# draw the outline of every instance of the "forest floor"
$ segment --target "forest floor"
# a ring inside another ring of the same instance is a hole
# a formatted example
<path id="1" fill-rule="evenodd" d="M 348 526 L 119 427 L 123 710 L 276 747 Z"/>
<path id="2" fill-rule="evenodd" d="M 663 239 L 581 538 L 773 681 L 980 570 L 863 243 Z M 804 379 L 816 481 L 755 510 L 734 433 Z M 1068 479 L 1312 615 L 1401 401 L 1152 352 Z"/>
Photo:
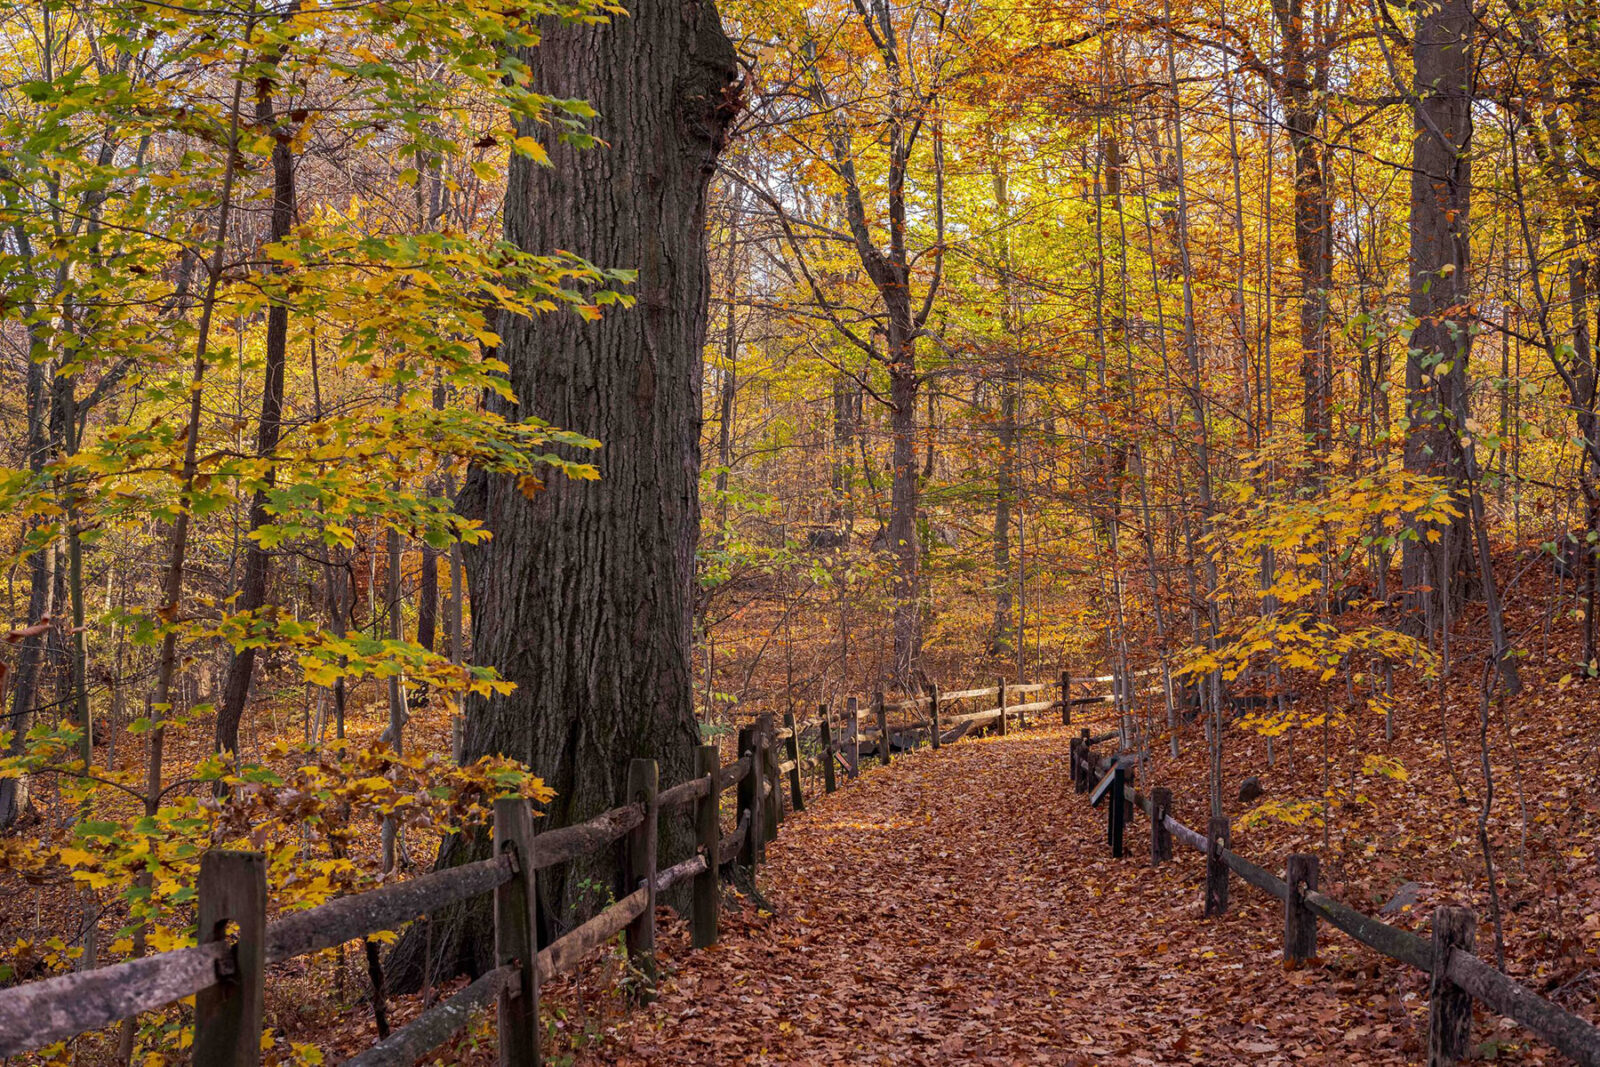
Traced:
<path id="1" fill-rule="evenodd" d="M 785 821 L 760 877 L 761 904 L 724 917 L 724 938 L 710 950 L 692 954 L 682 922 L 666 924 L 660 954 L 666 973 L 654 1005 L 613 1019 L 577 1063 L 944 1064 L 1418 1063 L 1426 1045 L 1426 977 L 1376 955 L 1323 924 L 1318 962 L 1291 972 L 1281 966 L 1281 905 L 1234 879 L 1230 911 L 1213 921 L 1201 916 L 1202 856 L 1179 846 L 1175 862 L 1151 869 L 1144 817 L 1131 824 L 1129 857 L 1110 859 L 1102 813 L 1066 785 L 1065 762 L 1072 731 L 1058 726 L 909 753 L 888 769 L 877 768 Z M 1481 1055 L 1524 1063 L 1558 1062 L 1560 1058 L 1507 1023 L 1480 1015 L 1475 1036 Z M 1266 833 L 1235 837 L 1236 849 L 1272 866 Z M 1195 826 L 1204 810 L 1192 799 L 1178 802 L 1179 819 Z M 1426 931 L 1421 909 L 1395 921 Z"/>
<path id="2" fill-rule="evenodd" d="M 1234 879 L 1231 911 L 1211 921 L 1201 916 L 1202 857 L 1180 846 L 1173 864 L 1149 868 L 1144 817 L 1133 820 L 1128 859 L 1109 859 L 1102 813 L 1067 788 L 1065 762 L 1070 738 L 1082 724 L 1104 730 L 1109 718 L 1075 719 L 1072 730 L 1050 725 L 906 754 L 825 796 L 814 777 L 805 786 L 809 809 L 786 820 L 759 875 L 759 899 L 729 895 L 719 944 L 693 953 L 685 923 L 662 908 L 659 1000 L 630 1011 L 628 963 L 616 945 L 544 989 L 548 1063 L 567 1064 L 1421 1063 L 1427 992 L 1424 977 L 1365 949 L 1323 924 L 1320 961 L 1296 972 L 1280 966 L 1281 906 Z M 1237 852 L 1279 873 L 1289 852 L 1317 853 L 1323 891 L 1374 916 L 1402 890 L 1413 903 L 1384 918 L 1426 936 L 1435 905 L 1462 902 L 1479 912 L 1478 954 L 1495 959 L 1489 886 L 1478 830 L 1486 749 L 1495 786 L 1488 822 L 1509 973 L 1537 993 L 1593 1021 L 1600 1017 L 1600 742 L 1596 683 L 1574 677 L 1575 628 L 1556 602 L 1527 595 L 1508 601 L 1508 626 L 1525 637 L 1524 693 L 1480 719 L 1482 617 L 1470 608 L 1453 639 L 1457 664 L 1441 685 L 1397 670 L 1392 741 L 1359 676 L 1308 690 L 1296 706 L 1296 726 L 1269 755 L 1266 739 L 1237 723 L 1226 728 L 1223 794 Z M 268 981 L 266 1017 L 278 1041 L 268 1063 L 296 1063 L 290 1044 L 305 1042 L 336 1058 L 356 1053 L 377 1038 L 359 948 L 275 966 Z M 1159 698 L 1139 707 L 1154 740 L 1142 786 L 1170 786 L 1179 820 L 1204 827 L 1208 758 L 1198 723 L 1181 728 L 1179 756 L 1168 753 Z M 79 900 L 69 885 L 0 884 L 0 943 L 76 928 Z M 1544 1043 L 1480 1010 L 1473 1037 L 1482 1058 L 1524 1065 L 1562 1062 Z M 952 645 L 935 663 L 947 691 L 996 678 L 1007 666 Z M 462 1066 L 494 1063 L 494 1017 L 488 1012 L 435 1058 Z M 270 705 L 247 720 L 247 750 L 304 733 L 295 709 Z M 766 700 L 740 706 L 740 718 L 802 702 L 784 685 L 793 665 L 773 661 L 761 687 Z M 420 714 L 406 736 L 417 751 L 448 751 L 448 717 Z M 349 733 L 358 744 L 374 742 L 385 719 L 380 702 L 353 705 Z M 167 750 L 176 778 L 205 752 L 204 737 L 176 734 Z M 75 1042 L 77 1063 L 110 1063 L 116 1037 L 107 1031 Z M 396 1026 L 416 1017 L 424 997 L 391 996 L 388 1009 Z M 408 877 L 431 862 L 432 841 L 415 840 Z M 1249 803 L 1238 798 L 1242 778 L 1258 775 L 1265 794 Z M 1086 654 L 1073 657 L 1076 675 L 1105 669 Z M 377 849 L 376 822 L 358 844 L 370 862 Z M 41 818 L 61 822 L 60 806 L 43 806 Z"/>

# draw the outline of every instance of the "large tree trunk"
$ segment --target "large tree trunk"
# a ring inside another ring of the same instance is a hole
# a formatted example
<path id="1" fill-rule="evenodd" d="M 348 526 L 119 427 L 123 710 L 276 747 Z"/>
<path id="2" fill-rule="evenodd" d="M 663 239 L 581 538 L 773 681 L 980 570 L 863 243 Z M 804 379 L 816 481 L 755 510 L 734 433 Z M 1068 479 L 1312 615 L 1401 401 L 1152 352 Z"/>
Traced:
<path id="1" fill-rule="evenodd" d="M 1470 351 L 1469 235 L 1472 50 L 1472 13 L 1468 0 L 1440 0 L 1420 7 L 1414 42 L 1415 81 L 1414 158 L 1411 185 L 1410 263 L 1410 310 L 1416 320 L 1406 370 L 1408 421 L 1404 459 L 1408 470 L 1462 481 L 1464 471 L 1455 413 L 1466 410 L 1467 362 Z M 1413 611 L 1431 604 L 1445 607 L 1445 612 L 1426 611 L 1428 628 L 1442 625 L 1464 598 L 1472 571 L 1472 545 L 1467 506 L 1462 506 L 1460 518 L 1404 545 L 1403 577 Z M 1435 596 L 1421 593 L 1423 589 L 1442 585 Z"/>
<path id="2" fill-rule="evenodd" d="M 735 56 L 711 0 L 643 0 L 605 26 L 549 25 L 541 45 L 525 53 L 537 91 L 588 100 L 599 112 L 592 131 L 604 144 L 584 151 L 550 142 L 551 167 L 512 157 L 505 212 L 507 238 L 532 251 L 570 250 L 598 264 L 638 269 L 636 308 L 610 311 L 596 324 L 566 312 L 501 322 L 501 354 L 522 407 L 505 412 L 513 418 L 534 415 L 601 440 L 598 483 L 553 479 L 530 499 L 508 478 L 471 471 L 461 497 L 462 511 L 483 521 L 493 538 L 465 552 L 474 657 L 517 685 L 511 695 L 466 704 L 465 757 L 501 754 L 524 761 L 557 792 L 540 830 L 583 821 L 623 801 L 628 761 L 639 756 L 658 760 L 664 785 L 686 780 L 699 734 L 693 711 L 691 660 L 694 555 L 698 534 L 702 348 L 705 339 L 708 275 L 704 230 L 707 185 L 737 102 Z M 567 927 L 618 887 L 616 857 L 609 851 L 542 874 L 538 888 L 544 936 Z M 485 968 L 493 946 L 486 906 L 434 922 L 435 976 Z M 415 988 L 423 977 L 424 936 L 418 934 L 397 947 L 391 976 L 399 988 Z M 667 863 L 683 857 L 693 845 L 688 825 L 666 822 L 659 838 Z M 455 839 L 445 847 L 440 864 L 453 865 L 483 853 L 485 843 Z"/>

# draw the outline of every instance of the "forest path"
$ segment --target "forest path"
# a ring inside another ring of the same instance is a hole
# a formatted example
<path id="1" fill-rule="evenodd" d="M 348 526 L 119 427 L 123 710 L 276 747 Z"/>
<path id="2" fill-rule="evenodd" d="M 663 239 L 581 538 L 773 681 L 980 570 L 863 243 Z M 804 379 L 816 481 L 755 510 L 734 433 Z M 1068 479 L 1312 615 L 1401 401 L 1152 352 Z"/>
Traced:
<path id="1" fill-rule="evenodd" d="M 1072 730 L 1055 726 L 907 754 L 888 769 L 877 767 L 784 822 L 759 883 L 773 913 L 724 914 L 723 940 L 707 952 L 688 953 L 677 922 L 665 930 L 665 975 L 659 1001 L 630 1015 L 579 1062 L 633 1064 L 1416 1063 L 1416 998 L 1400 999 L 1413 986 L 1388 968 L 1368 974 L 1375 958 L 1323 928 L 1323 966 L 1287 973 L 1280 966 L 1281 906 L 1235 882 L 1233 910 L 1219 921 L 1200 918 L 1201 856 L 1186 850 L 1160 869 L 1149 868 L 1145 822 L 1130 826 L 1130 857 L 1113 862 L 1104 841 L 1104 813 L 1065 788 L 1065 762 Z"/>

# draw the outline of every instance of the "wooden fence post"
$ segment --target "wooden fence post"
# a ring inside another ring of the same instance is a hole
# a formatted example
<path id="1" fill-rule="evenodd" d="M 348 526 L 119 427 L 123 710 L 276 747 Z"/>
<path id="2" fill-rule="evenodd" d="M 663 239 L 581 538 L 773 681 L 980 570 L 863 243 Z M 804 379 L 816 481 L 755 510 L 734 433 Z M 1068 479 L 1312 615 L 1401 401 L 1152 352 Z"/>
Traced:
<path id="1" fill-rule="evenodd" d="M 706 869 L 695 877 L 692 887 L 692 942 L 694 948 L 704 948 L 717 942 L 720 900 L 719 868 L 720 846 L 720 800 L 721 796 L 720 755 L 716 745 L 700 745 L 696 751 L 696 775 L 708 779 L 708 792 L 696 802 L 695 817 L 698 847 L 706 860 Z"/>
<path id="2" fill-rule="evenodd" d="M 1295 968 L 1314 959 L 1317 953 L 1317 916 L 1304 903 L 1303 890 L 1316 890 L 1318 886 L 1319 862 L 1317 856 L 1309 854 L 1291 854 L 1287 860 L 1285 880 L 1288 888 L 1285 905 L 1283 956 L 1286 967 Z"/>
<path id="3" fill-rule="evenodd" d="M 1088 792 L 1092 787 L 1091 777 L 1092 773 L 1091 765 L 1092 749 L 1089 743 L 1090 733 L 1089 728 L 1082 728 L 1080 732 L 1079 746 L 1080 760 L 1075 787 L 1078 793 Z"/>
<path id="4" fill-rule="evenodd" d="M 502 1067 L 540 1064 L 539 989 L 536 935 L 536 866 L 532 817 L 529 801 L 522 798 L 505 798 L 494 801 L 493 844 L 496 855 L 510 853 L 516 874 L 495 890 L 493 902 L 497 965 L 516 964 L 521 969 L 517 980 L 507 983 L 499 995 L 497 1008 L 499 1063 Z"/>
<path id="5" fill-rule="evenodd" d="M 1170 814 L 1172 802 L 1171 790 L 1166 787 L 1154 787 L 1151 791 L 1151 837 L 1150 854 L 1152 866 L 1157 866 L 1172 859 L 1172 835 L 1165 822 L 1166 816 Z"/>
<path id="6" fill-rule="evenodd" d="M 931 747 L 937 751 L 941 746 L 939 714 L 939 686 L 935 683 L 930 686 L 929 701 L 931 730 L 930 741 Z"/>
<path id="7" fill-rule="evenodd" d="M 785 712 L 785 724 L 790 734 L 786 748 L 788 761 L 793 765 L 789 775 L 789 785 L 791 797 L 792 811 L 799 812 L 804 810 L 804 802 L 800 766 L 800 729 L 793 711 Z"/>
<path id="8" fill-rule="evenodd" d="M 1449 957 L 1456 948 L 1470 953 L 1474 947 L 1477 921 L 1475 912 L 1466 908 L 1438 907 L 1433 912 L 1433 968 L 1430 991 L 1428 1067 L 1450 1067 L 1466 1059 L 1470 1051 L 1470 1036 L 1472 1017 L 1472 996 L 1453 983 L 1448 976 Z"/>
<path id="9" fill-rule="evenodd" d="M 1108 837 L 1112 858 L 1121 858 L 1124 854 L 1124 840 L 1128 808 L 1128 803 L 1125 796 L 1125 772 L 1119 761 L 1112 773 L 1111 791 L 1108 800 Z"/>
<path id="10" fill-rule="evenodd" d="M 878 745 L 879 762 L 883 765 L 891 764 L 890 739 L 888 730 L 887 711 L 883 693 L 879 691 L 874 693 L 873 700 L 873 710 L 879 734 Z"/>
<path id="11" fill-rule="evenodd" d="M 1067 726 L 1071 724 L 1071 684 L 1070 675 L 1067 670 L 1061 670 L 1060 675 L 1060 696 L 1062 725 Z"/>
<path id="12" fill-rule="evenodd" d="M 784 777 L 780 769 L 783 753 L 778 737 L 777 718 L 771 713 L 764 713 L 763 718 L 763 738 L 764 752 L 770 789 L 771 803 L 769 808 L 765 808 L 769 831 L 764 840 L 764 846 L 778 837 L 778 827 L 789 815 L 792 810 L 788 801 Z"/>
<path id="13" fill-rule="evenodd" d="M 852 696 L 847 699 L 845 724 L 844 751 L 848 779 L 858 778 L 860 761 L 859 724 L 859 706 L 857 697 Z"/>
<path id="14" fill-rule="evenodd" d="M 759 717 L 757 729 L 761 771 L 760 781 L 765 784 L 761 792 L 761 813 L 763 817 L 763 829 L 761 841 L 761 862 L 766 862 L 766 845 L 776 838 L 780 824 L 784 817 L 782 792 L 777 771 L 776 740 L 772 713 L 764 713 Z"/>
<path id="15" fill-rule="evenodd" d="M 1221 854 L 1223 849 L 1227 848 L 1230 838 L 1230 824 L 1226 816 L 1217 816 L 1209 819 L 1207 841 L 1207 862 L 1204 905 L 1204 915 L 1209 918 L 1226 912 L 1229 901 L 1228 867 Z"/>
<path id="16" fill-rule="evenodd" d="M 194 1063 L 218 1067 L 243 1067 L 260 1063 L 264 997 L 266 880 L 265 858 L 261 853 L 217 850 L 202 855 L 198 883 L 198 941 L 203 944 L 225 939 L 229 922 L 238 924 L 233 973 L 195 996 Z"/>
<path id="17" fill-rule="evenodd" d="M 749 758 L 749 769 L 739 782 L 737 788 L 737 818 L 741 823 L 749 813 L 748 830 L 741 844 L 737 862 L 753 872 L 761 860 L 760 844 L 763 825 L 761 809 L 762 775 L 759 760 L 758 727 L 754 724 L 747 724 L 739 729 L 738 744 L 741 759 Z"/>
<path id="18" fill-rule="evenodd" d="M 625 869 L 627 873 L 623 890 L 625 896 L 644 886 L 647 890 L 646 908 L 626 927 L 625 938 L 629 962 L 643 977 L 644 987 L 638 994 L 638 1000 L 648 1000 L 655 982 L 655 878 L 657 854 L 659 812 L 657 802 L 659 775 L 657 762 L 649 759 L 632 759 L 629 766 L 627 789 L 627 802 L 643 805 L 644 820 L 628 834 Z"/>
<path id="19" fill-rule="evenodd" d="M 1007 733 L 1007 688 L 1005 679 L 1002 677 L 998 679 L 997 692 L 999 712 L 998 723 L 998 734 L 1004 737 Z"/>
<path id="20" fill-rule="evenodd" d="M 829 706 L 824 703 L 819 705 L 819 730 L 823 761 L 822 768 L 824 788 L 826 793 L 834 793 L 837 787 L 835 762 L 836 754 Z"/>
<path id="21" fill-rule="evenodd" d="M 765 784 L 762 795 L 762 813 L 764 817 L 763 846 L 763 861 L 765 845 L 775 839 L 780 824 L 785 816 L 781 782 L 778 770 L 776 730 L 772 713 L 760 713 L 757 725 L 761 758 L 759 759 L 761 779 Z"/>

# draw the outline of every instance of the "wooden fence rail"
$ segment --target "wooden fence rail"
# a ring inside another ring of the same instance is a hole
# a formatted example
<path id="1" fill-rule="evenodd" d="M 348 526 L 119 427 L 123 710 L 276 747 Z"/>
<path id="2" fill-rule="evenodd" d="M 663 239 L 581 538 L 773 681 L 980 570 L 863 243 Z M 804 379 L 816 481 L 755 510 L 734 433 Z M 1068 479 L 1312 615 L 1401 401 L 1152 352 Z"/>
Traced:
<path id="1" fill-rule="evenodd" d="M 1468 1058 L 1472 1004 L 1474 1000 L 1521 1024 L 1583 1067 L 1600 1067 L 1600 1029 L 1537 994 L 1471 953 L 1477 915 L 1468 909 L 1441 907 L 1434 911 L 1432 942 L 1360 912 L 1317 891 L 1317 858 L 1298 854 L 1287 857 L 1283 879 L 1228 848 L 1228 820 L 1213 818 L 1204 835 L 1184 825 L 1171 814 L 1171 790 L 1156 788 L 1146 795 L 1123 778 L 1133 775 L 1132 761 L 1124 756 L 1098 756 L 1092 746 L 1117 737 L 1116 731 L 1092 737 L 1086 728 L 1071 743 L 1068 775 L 1076 792 L 1090 792 L 1093 803 L 1107 803 L 1108 841 L 1113 857 L 1122 857 L 1127 811 L 1139 810 L 1151 819 L 1151 862 L 1156 865 L 1171 859 L 1171 840 L 1177 840 L 1206 856 L 1205 911 L 1208 916 L 1227 910 L 1229 873 L 1285 904 L 1284 959 L 1290 967 L 1315 957 L 1318 919 L 1327 921 L 1363 945 L 1430 975 L 1429 1067 L 1447 1067 Z"/>
<path id="2" fill-rule="evenodd" d="M 889 764 L 898 739 L 926 735 L 934 748 L 982 729 L 1002 734 L 1028 724 L 1028 715 L 1059 708 L 1066 724 L 1074 706 L 1111 699 L 1104 696 L 1073 697 L 1070 677 L 1062 672 L 1054 699 L 1015 703 L 1012 698 L 1047 692 L 1058 683 L 1010 683 L 888 701 L 878 692 L 865 709 L 851 696 L 837 715 L 826 705 L 805 721 L 788 714 L 780 730 L 769 714 L 740 729 L 737 760 L 722 766 L 715 746 L 701 746 L 695 755 L 696 778 L 659 790 L 655 761 L 637 760 L 630 766 L 626 802 L 585 822 L 535 835 L 532 810 L 522 799 L 495 802 L 492 858 L 374 888 L 266 922 L 266 867 L 261 854 L 216 850 L 203 856 L 197 889 L 198 945 L 0 991 L 0 1057 L 10 1057 L 195 996 L 194 1062 L 205 1066 L 260 1064 L 266 967 L 403 925 L 445 906 L 493 894 L 496 968 L 349 1061 L 361 1065 L 410 1064 L 461 1031 L 475 1011 L 497 1004 L 501 1064 L 539 1065 L 539 983 L 565 972 L 620 933 L 639 972 L 654 974 L 655 895 L 685 881 L 691 884 L 693 946 L 702 949 L 718 939 L 721 867 L 734 863 L 753 869 L 765 860 L 765 848 L 788 811 L 803 811 L 805 774 L 819 773 L 826 793 L 858 775 L 863 739 Z M 537 949 L 538 910 L 534 874 L 620 842 L 625 846 L 623 896 L 543 949 Z M 662 867 L 657 829 L 661 814 L 690 807 L 696 842 L 694 854 Z M 721 833 L 722 794 L 736 791 L 733 832 Z M 992 700 L 996 706 L 951 714 L 963 702 Z M 1484 984 L 1481 975 L 1468 971 L 1462 983 Z"/>
<path id="3" fill-rule="evenodd" d="M 260 1063 L 265 967 L 400 926 L 436 909 L 492 893 L 497 967 L 348 1062 L 363 1065 L 409 1065 L 459 1032 L 476 1011 L 496 1002 L 501 1064 L 539 1064 L 539 983 L 565 972 L 620 933 L 638 970 L 653 974 L 655 895 L 683 882 L 691 882 L 693 945 L 701 948 L 716 941 L 720 892 L 719 866 L 736 858 L 752 836 L 760 845 L 760 791 L 743 788 L 770 753 L 768 722 L 733 763 L 722 767 L 715 746 L 702 746 L 696 754 L 697 777 L 658 792 L 655 761 L 636 759 L 630 767 L 627 802 L 588 821 L 535 836 L 529 802 L 511 798 L 494 803 L 493 857 L 355 894 L 266 923 L 266 866 L 261 854 L 215 850 L 202 857 L 197 896 L 199 945 L 0 991 L 0 1057 L 15 1056 L 195 995 L 194 1062 L 205 1067 Z M 537 952 L 538 911 L 533 874 L 621 841 L 627 844 L 626 882 L 633 891 Z M 668 866 L 658 866 L 656 825 L 661 814 L 691 807 L 696 831 L 696 851 Z M 719 811 L 724 790 L 742 788 L 734 835 L 721 839 Z"/>

